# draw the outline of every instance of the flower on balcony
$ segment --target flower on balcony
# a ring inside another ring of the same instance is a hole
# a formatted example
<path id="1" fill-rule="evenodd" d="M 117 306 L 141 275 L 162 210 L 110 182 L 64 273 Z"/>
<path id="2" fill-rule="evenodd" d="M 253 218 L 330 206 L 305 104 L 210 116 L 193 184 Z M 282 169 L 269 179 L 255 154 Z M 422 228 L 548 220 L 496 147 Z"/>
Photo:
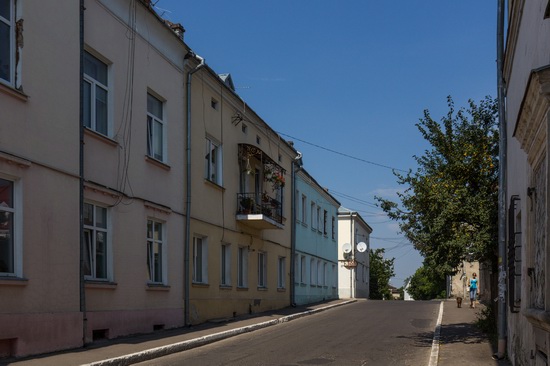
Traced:
<path id="1" fill-rule="evenodd" d="M 274 188 L 279 187 L 284 187 L 285 183 L 285 179 L 283 173 L 281 172 L 277 172 L 279 173 L 274 174 L 272 180 L 272 181 Z"/>

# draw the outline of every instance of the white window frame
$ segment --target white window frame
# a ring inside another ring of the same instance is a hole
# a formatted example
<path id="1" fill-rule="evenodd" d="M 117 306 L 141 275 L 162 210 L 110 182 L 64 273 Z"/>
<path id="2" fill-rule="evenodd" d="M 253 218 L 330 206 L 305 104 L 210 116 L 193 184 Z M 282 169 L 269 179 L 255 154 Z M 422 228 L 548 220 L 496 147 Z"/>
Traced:
<path id="1" fill-rule="evenodd" d="M 300 254 L 296 253 L 294 256 L 294 283 L 299 284 L 300 282 L 300 278 L 299 276 L 301 272 L 300 264 L 301 266 L 300 258 Z"/>
<path id="2" fill-rule="evenodd" d="M 15 34 L 16 30 L 16 19 L 15 0 L 9 0 L 9 19 L 4 17 L 0 16 L 0 24 L 6 25 L 8 28 L 8 37 L 9 41 L 7 47 L 8 54 L 7 67 L 8 69 L 6 73 L 7 78 L 0 76 L 0 82 L 1 82 L 10 86 L 16 86 L 16 82 L 15 78 L 16 74 L 15 70 L 17 65 L 15 65 L 16 59 L 15 55 L 16 51 L 16 44 L 15 40 L 16 36 Z M 0 68 L 2 64 L 0 61 Z"/>
<path id="3" fill-rule="evenodd" d="M 278 289 L 284 289 L 286 286 L 286 257 L 278 257 L 278 283 L 277 285 Z"/>
<path id="4" fill-rule="evenodd" d="M 317 206 L 316 219 L 317 217 L 317 229 L 319 233 L 322 233 L 323 227 L 322 225 L 323 221 L 322 222 L 321 207 L 319 206 Z"/>
<path id="5" fill-rule="evenodd" d="M 302 205 L 302 210 L 301 214 L 302 214 L 301 220 L 303 224 L 307 225 L 307 196 L 303 194 L 302 195 L 301 200 L 302 202 L 301 207 Z"/>
<path id="6" fill-rule="evenodd" d="M 259 253 L 258 251 L 258 287 L 261 288 L 266 288 L 267 286 L 267 253 L 265 252 L 260 251 Z"/>
<path id="7" fill-rule="evenodd" d="M 317 269 L 314 258 L 311 258 L 310 261 L 310 285 L 313 286 L 317 285 Z"/>
<path id="8" fill-rule="evenodd" d="M 241 288 L 248 288 L 248 248 L 242 246 L 238 248 L 238 282 L 237 286 Z"/>
<path id="9" fill-rule="evenodd" d="M 88 56 L 90 57 L 92 61 L 96 61 L 105 66 L 106 80 L 106 84 L 96 79 L 84 71 L 84 83 L 90 85 L 89 105 L 90 111 L 89 119 L 90 117 L 89 126 L 86 122 L 86 117 L 84 117 L 84 126 L 98 133 L 106 136 L 110 136 L 111 122 L 110 124 L 111 102 L 111 95 L 109 87 L 110 75 L 110 69 L 109 65 L 90 52 L 85 51 L 84 59 Z M 105 130 L 100 131 L 97 125 L 97 107 L 96 103 L 97 99 L 97 89 L 105 91 Z M 82 105 L 85 105 L 84 100 Z"/>
<path id="10" fill-rule="evenodd" d="M 337 280 L 336 269 L 336 265 L 334 264 L 332 264 L 331 278 L 332 280 L 332 287 L 335 288 L 337 287 Z"/>
<path id="11" fill-rule="evenodd" d="M 207 136 L 206 138 L 205 153 L 205 178 L 210 181 L 220 186 L 224 185 L 223 184 L 222 167 L 223 166 L 222 161 L 223 157 L 222 150 L 222 145 L 216 141 L 212 138 Z M 212 156 L 214 157 L 214 161 L 212 161 Z"/>
<path id="12" fill-rule="evenodd" d="M 87 263 L 89 267 L 89 272 L 85 274 L 85 279 L 91 280 L 108 281 L 112 279 L 112 247 L 110 233 L 110 211 L 107 207 L 90 202 L 85 202 L 84 206 L 90 206 L 92 210 L 92 215 L 93 215 L 91 224 L 84 223 L 85 258 L 85 263 Z M 98 273 L 97 267 L 98 261 L 98 244 L 100 236 L 103 236 L 104 244 L 104 276 Z M 104 211 L 104 218 L 105 222 L 104 226 L 98 226 L 98 210 Z"/>
<path id="13" fill-rule="evenodd" d="M 22 213 L 22 195 L 20 189 L 21 185 L 19 180 L 12 179 L 9 177 L 0 176 L 0 180 L 8 182 L 11 189 L 11 207 L 6 203 L 0 202 L 0 215 L 6 216 L 11 214 L 12 218 L 12 226 L 9 234 L 11 237 L 11 241 L 9 245 L 9 249 L 11 257 L 11 271 L 0 271 L 0 277 L 22 277 L 22 262 L 23 246 Z"/>
<path id="14" fill-rule="evenodd" d="M 313 202 L 312 201 L 310 206 L 311 218 L 311 228 L 312 230 L 316 230 L 317 228 L 317 221 L 318 221 L 315 215 L 317 211 L 316 210 L 316 204 Z"/>
<path id="15" fill-rule="evenodd" d="M 301 255 L 300 262 L 301 269 L 300 274 L 300 283 L 302 284 L 306 284 L 307 282 L 307 266 L 306 257 L 305 255 Z"/>
<path id="16" fill-rule="evenodd" d="M 231 286 L 231 245 L 227 243 L 221 243 L 220 254 L 220 284 L 223 286 Z"/>
<path id="17" fill-rule="evenodd" d="M 165 108 L 165 102 L 148 91 L 147 96 L 147 155 L 152 158 L 162 162 L 166 162 L 166 122 L 164 118 L 165 114 L 164 110 Z M 160 111 L 157 113 L 151 108 L 153 103 L 157 104 L 157 108 L 160 104 Z M 160 132 L 155 127 L 160 128 Z M 159 142 L 162 146 L 158 146 Z M 157 136 L 160 133 L 161 136 Z"/>
<path id="18" fill-rule="evenodd" d="M 148 281 L 149 283 L 162 284 L 166 284 L 166 259 L 167 257 L 166 250 L 165 223 L 152 219 L 147 219 L 147 255 Z M 155 254 L 158 254 L 158 259 L 154 260 Z M 151 230 L 149 230 L 151 224 Z"/>
<path id="19" fill-rule="evenodd" d="M 208 246 L 207 237 L 201 236 L 193 236 L 193 283 L 208 284 Z"/>

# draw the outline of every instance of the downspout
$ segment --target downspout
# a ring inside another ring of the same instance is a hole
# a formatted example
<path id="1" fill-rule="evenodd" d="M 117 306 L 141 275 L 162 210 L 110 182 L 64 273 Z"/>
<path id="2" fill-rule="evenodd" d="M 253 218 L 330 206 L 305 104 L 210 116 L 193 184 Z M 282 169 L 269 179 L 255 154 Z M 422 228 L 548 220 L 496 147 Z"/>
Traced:
<path id="1" fill-rule="evenodd" d="M 499 183 L 498 206 L 498 298 L 498 350 L 496 356 L 499 360 L 505 357 L 507 334 L 507 319 L 506 298 L 505 294 L 506 288 L 506 210 L 505 206 L 506 202 L 507 137 L 505 105 L 505 88 L 503 70 L 504 40 L 504 26 L 505 0 L 498 0 L 497 21 L 497 75 L 498 97 L 499 135 Z"/>
<path id="2" fill-rule="evenodd" d="M 296 172 L 302 169 L 302 155 L 299 151 L 298 154 L 292 162 L 291 177 L 291 207 L 292 205 L 291 214 L 291 220 L 292 224 L 291 229 L 291 247 L 290 270 L 290 303 L 292 307 L 296 307 L 295 292 L 295 279 L 296 275 L 295 270 L 296 241 L 296 210 L 297 212 L 296 203 Z"/>
<path id="3" fill-rule="evenodd" d="M 185 326 L 190 326 L 189 305 L 190 307 L 190 286 L 191 282 L 190 269 L 190 243 L 191 239 L 190 235 L 191 213 L 191 83 L 192 75 L 201 69 L 205 64 L 204 59 L 190 50 L 185 57 L 184 64 L 188 58 L 193 58 L 201 62 L 196 67 L 187 74 L 187 98 L 186 137 L 186 185 L 185 189 L 186 193 L 185 209 L 186 217 L 185 231 L 184 252 L 184 276 L 183 280 L 184 286 L 184 322 Z"/>
<path id="4" fill-rule="evenodd" d="M 83 120 L 84 116 L 83 105 L 83 74 L 84 52 L 84 0 L 80 0 L 79 5 L 80 8 L 79 13 L 80 18 L 79 21 L 79 45 L 80 49 L 79 60 L 79 119 L 80 123 L 79 128 L 79 140 L 80 144 L 79 149 L 79 222 L 80 244 L 79 286 L 80 310 L 83 319 L 82 328 L 82 344 L 86 345 L 87 323 L 86 300 L 84 274 L 85 251 L 84 244 L 84 223 L 83 219 L 84 205 L 84 125 Z"/>

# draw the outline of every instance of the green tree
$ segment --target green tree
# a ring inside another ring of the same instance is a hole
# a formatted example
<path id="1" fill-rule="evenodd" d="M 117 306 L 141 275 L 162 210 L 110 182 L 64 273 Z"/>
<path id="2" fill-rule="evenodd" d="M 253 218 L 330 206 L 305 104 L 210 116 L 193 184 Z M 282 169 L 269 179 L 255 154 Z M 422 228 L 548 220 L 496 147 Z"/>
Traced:
<path id="1" fill-rule="evenodd" d="M 370 299 L 391 299 L 391 292 L 389 286 L 390 277 L 394 276 L 394 262 L 395 258 L 389 259 L 384 259 L 385 248 L 374 249 L 370 249 L 370 286 L 369 290 L 370 294 Z"/>
<path id="2" fill-rule="evenodd" d="M 409 282 L 408 293 L 416 300 L 430 300 L 436 298 L 446 298 L 446 277 L 438 272 L 432 270 L 424 265 L 422 267 L 418 268 L 414 275 L 410 278 Z"/>
<path id="3" fill-rule="evenodd" d="M 431 146 L 423 155 L 414 157 L 418 165 L 417 170 L 402 174 L 395 172 L 399 184 L 407 186 L 404 192 L 399 194 L 400 204 L 376 196 L 381 207 L 391 219 L 398 221 L 402 232 L 407 238 L 424 257 L 426 266 L 443 275 L 453 273 L 463 260 L 489 260 L 495 257 L 498 240 L 498 143 L 497 102 L 488 96 L 477 105 L 470 99 L 468 109 L 455 110 L 452 98 L 448 97 L 449 112 L 439 123 L 433 120 L 428 110 L 424 110 L 424 117 L 416 125 L 423 136 Z"/>

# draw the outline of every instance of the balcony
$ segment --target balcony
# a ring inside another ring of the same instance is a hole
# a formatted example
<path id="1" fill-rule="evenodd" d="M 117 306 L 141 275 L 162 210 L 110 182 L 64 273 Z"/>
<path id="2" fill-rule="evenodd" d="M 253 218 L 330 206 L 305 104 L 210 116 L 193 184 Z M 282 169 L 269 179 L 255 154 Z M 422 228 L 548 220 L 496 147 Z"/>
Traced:
<path id="1" fill-rule="evenodd" d="M 264 193 L 265 194 L 249 193 L 237 193 L 237 208 L 236 220 L 248 226 L 258 229 L 283 229 L 282 206 L 280 202 Z"/>

